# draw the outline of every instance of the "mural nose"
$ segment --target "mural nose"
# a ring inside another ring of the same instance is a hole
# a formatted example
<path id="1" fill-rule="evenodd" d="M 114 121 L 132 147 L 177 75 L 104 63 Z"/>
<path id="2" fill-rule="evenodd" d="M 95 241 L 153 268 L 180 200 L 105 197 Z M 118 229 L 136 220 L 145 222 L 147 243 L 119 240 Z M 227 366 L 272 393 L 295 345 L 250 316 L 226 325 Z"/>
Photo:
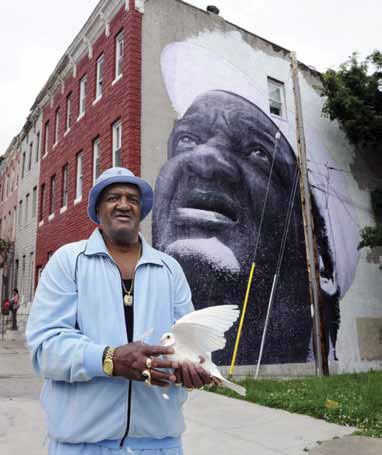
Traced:
<path id="1" fill-rule="evenodd" d="M 223 179 L 231 183 L 237 183 L 239 178 L 236 166 L 226 155 L 227 152 L 219 150 L 217 148 L 205 145 L 202 145 L 194 149 L 189 161 L 187 162 L 186 167 L 187 171 L 190 173 L 206 179 L 214 178 Z"/>

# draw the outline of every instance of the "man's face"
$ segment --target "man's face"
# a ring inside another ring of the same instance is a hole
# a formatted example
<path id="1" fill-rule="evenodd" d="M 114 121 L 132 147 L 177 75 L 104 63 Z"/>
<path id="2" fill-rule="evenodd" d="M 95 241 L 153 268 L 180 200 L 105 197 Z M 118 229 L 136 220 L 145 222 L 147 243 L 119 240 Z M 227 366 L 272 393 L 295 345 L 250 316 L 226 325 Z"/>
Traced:
<path id="1" fill-rule="evenodd" d="M 157 182 L 154 212 L 154 243 L 160 248 L 185 260 L 185 256 L 209 256 L 209 262 L 215 262 L 216 268 L 227 269 L 237 272 L 247 269 L 252 260 L 274 153 L 277 148 L 271 180 L 266 212 L 263 222 L 261 238 L 262 254 L 267 254 L 278 249 L 292 184 L 295 161 L 293 151 L 283 136 L 276 146 L 277 127 L 259 108 L 237 95 L 220 91 L 212 91 L 197 98 L 174 128 L 169 140 L 169 160 L 163 167 Z"/>
<path id="2" fill-rule="evenodd" d="M 126 245 L 137 241 L 141 214 L 140 192 L 137 186 L 132 184 L 121 184 L 117 183 L 109 186 L 104 189 L 99 198 L 97 209 L 97 214 L 100 221 L 100 226 L 106 238 L 119 245 Z"/>

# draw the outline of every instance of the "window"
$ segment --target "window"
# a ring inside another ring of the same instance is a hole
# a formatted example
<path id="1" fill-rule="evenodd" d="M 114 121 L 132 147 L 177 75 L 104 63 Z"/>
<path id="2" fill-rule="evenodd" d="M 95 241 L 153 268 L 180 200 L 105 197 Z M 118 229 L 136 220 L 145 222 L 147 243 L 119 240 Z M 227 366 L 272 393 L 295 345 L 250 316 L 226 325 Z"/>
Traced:
<path id="1" fill-rule="evenodd" d="M 62 196 L 61 207 L 66 207 L 68 203 L 68 164 L 67 164 L 63 167 L 62 176 Z"/>
<path id="2" fill-rule="evenodd" d="M 38 162 L 39 158 L 40 141 L 40 132 L 37 133 L 36 150 L 36 157 L 35 161 Z"/>
<path id="3" fill-rule="evenodd" d="M 45 205 L 45 183 L 41 185 L 41 189 L 40 204 L 40 208 L 39 221 L 41 221 L 43 220 Z"/>
<path id="4" fill-rule="evenodd" d="M 112 137 L 113 135 L 112 152 L 112 159 L 113 167 L 117 166 L 117 167 L 121 166 L 121 149 L 122 129 L 122 125 L 120 120 L 113 124 L 113 132 Z"/>
<path id="5" fill-rule="evenodd" d="M 285 118 L 286 116 L 285 102 L 284 93 L 284 84 L 268 77 L 268 91 L 269 99 L 270 113 L 277 116 Z"/>
<path id="6" fill-rule="evenodd" d="M 87 82 L 87 75 L 85 75 L 80 81 L 80 98 L 79 115 L 80 117 L 85 114 L 86 102 Z"/>
<path id="7" fill-rule="evenodd" d="M 44 152 L 44 156 L 48 153 L 49 137 L 49 121 L 47 121 L 45 125 L 45 135 Z"/>
<path id="8" fill-rule="evenodd" d="M 54 144 L 57 144 L 59 137 L 59 132 L 60 114 L 60 109 L 59 107 L 56 111 L 55 118 L 55 127 L 54 140 Z"/>
<path id="9" fill-rule="evenodd" d="M 24 290 L 25 274 L 26 262 L 26 258 L 25 254 L 22 258 L 22 269 L 21 282 L 20 280 L 21 286 L 21 293 L 23 296 Z"/>
<path id="10" fill-rule="evenodd" d="M 56 177 L 55 175 L 51 177 L 50 188 L 50 194 L 49 213 L 50 215 L 54 214 L 55 208 L 55 199 L 56 181 Z"/>
<path id="11" fill-rule="evenodd" d="M 37 204 L 37 187 L 36 185 L 33 189 L 32 202 L 32 217 L 34 217 L 36 216 Z"/>
<path id="12" fill-rule="evenodd" d="M 29 172 L 31 169 L 32 160 L 33 148 L 33 142 L 31 142 L 30 145 L 29 155 L 28 168 Z"/>
<path id="13" fill-rule="evenodd" d="M 17 258 L 15 261 L 15 269 L 14 282 L 13 286 L 14 288 L 18 288 L 18 275 L 19 265 L 19 261 Z"/>
<path id="14" fill-rule="evenodd" d="M 98 58 L 97 62 L 96 77 L 96 99 L 102 97 L 103 89 L 103 71 L 104 61 L 104 57 L 102 54 L 102 56 Z"/>
<path id="15" fill-rule="evenodd" d="M 25 164 L 26 156 L 26 152 L 23 152 L 22 159 L 22 166 L 21 177 L 23 178 L 25 174 Z M 9 184 L 8 180 L 10 179 L 7 179 L 7 196 L 8 194 L 8 182 Z"/>
<path id="16" fill-rule="evenodd" d="M 16 206 L 14 207 L 13 216 L 13 237 L 15 236 L 16 230 L 16 219 L 17 215 Z"/>
<path id="17" fill-rule="evenodd" d="M 93 145 L 93 185 L 100 174 L 100 138 L 98 138 L 94 140 Z"/>
<path id="18" fill-rule="evenodd" d="M 31 195 L 27 194 L 26 196 L 25 205 L 25 209 L 24 224 L 27 224 L 28 220 L 29 202 L 29 196 Z"/>
<path id="19" fill-rule="evenodd" d="M 29 297 L 29 301 L 31 301 L 33 298 L 33 292 L 34 288 L 33 283 L 33 275 L 34 263 L 33 252 L 31 252 L 30 255 L 29 265 L 30 281 Z"/>
<path id="20" fill-rule="evenodd" d="M 22 216 L 23 202 L 21 199 L 19 202 L 19 217 L 18 221 L 19 227 L 21 226 L 22 222 Z"/>
<path id="21" fill-rule="evenodd" d="M 67 131 L 71 128 L 72 122 L 72 93 L 71 93 L 67 96 L 66 101 L 66 131 Z"/>
<path id="22" fill-rule="evenodd" d="M 123 52 L 124 42 L 123 31 L 122 31 L 116 36 L 115 41 L 115 79 L 118 79 L 121 75 L 122 77 L 122 68 Z"/>
<path id="23" fill-rule="evenodd" d="M 82 198 L 82 183 L 83 178 L 82 169 L 82 156 L 83 156 L 82 152 L 81 152 L 77 154 L 77 164 L 76 183 L 76 200 L 78 200 Z"/>

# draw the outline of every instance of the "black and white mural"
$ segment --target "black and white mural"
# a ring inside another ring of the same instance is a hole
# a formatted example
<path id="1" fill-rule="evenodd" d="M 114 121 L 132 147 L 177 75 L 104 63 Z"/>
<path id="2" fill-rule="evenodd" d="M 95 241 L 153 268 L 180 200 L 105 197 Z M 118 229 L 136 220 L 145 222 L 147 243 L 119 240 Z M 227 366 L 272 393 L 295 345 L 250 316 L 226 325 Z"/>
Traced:
<path id="1" fill-rule="evenodd" d="M 235 303 L 242 308 L 252 262 L 256 264 L 236 364 L 253 364 L 257 362 L 274 275 L 279 260 L 287 214 L 296 176 L 296 154 L 288 138 L 293 128 L 282 129 L 265 109 L 268 100 L 266 88 L 263 92 L 242 68 L 257 61 L 255 51 L 235 32 L 224 34 L 218 32 L 202 34 L 185 42 L 169 44 L 163 51 L 161 63 L 162 73 L 168 94 L 178 117 L 168 139 L 168 160 L 162 167 L 156 183 L 153 217 L 153 245 L 177 258 L 182 265 L 191 286 L 194 304 L 197 309 L 214 305 Z M 305 362 L 312 359 L 312 324 L 301 203 L 297 186 L 271 315 L 262 359 L 263 363 Z M 340 322 L 339 299 L 351 282 L 353 269 L 342 282 L 337 269 L 342 263 L 336 256 L 335 233 L 327 227 L 325 216 L 335 206 L 329 206 L 326 195 L 325 208 L 319 195 L 313 194 L 314 217 L 320 258 L 322 295 L 324 303 L 325 325 L 329 355 L 334 359 L 337 333 Z M 215 362 L 230 365 L 238 323 L 231 332 L 226 350 L 216 353 Z M 346 240 L 341 240 L 340 247 L 346 247 Z M 230 49 L 235 56 L 229 60 Z M 358 257 L 351 257 L 355 265 Z"/>

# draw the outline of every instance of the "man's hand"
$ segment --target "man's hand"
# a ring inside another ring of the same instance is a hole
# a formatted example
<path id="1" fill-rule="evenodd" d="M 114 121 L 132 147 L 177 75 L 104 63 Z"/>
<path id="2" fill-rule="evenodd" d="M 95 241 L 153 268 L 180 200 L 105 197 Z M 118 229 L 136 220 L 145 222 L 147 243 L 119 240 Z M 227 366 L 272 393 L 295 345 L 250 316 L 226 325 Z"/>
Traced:
<path id="1" fill-rule="evenodd" d="M 219 383 L 218 379 L 210 375 L 201 365 L 206 360 L 203 358 L 200 359 L 200 364 L 195 364 L 191 362 L 182 362 L 179 366 L 175 371 L 176 379 L 176 384 L 182 385 L 188 389 L 199 389 L 204 386 L 213 384 L 218 385 Z"/>
<path id="2" fill-rule="evenodd" d="M 162 387 L 168 386 L 170 382 L 176 382 L 176 375 L 156 370 L 159 368 L 164 368 L 175 369 L 179 367 L 178 362 L 156 358 L 160 355 L 174 354 L 174 350 L 169 347 L 158 346 L 150 345 L 139 342 L 134 342 L 116 348 L 113 358 L 114 368 L 113 376 L 121 376 L 131 380 L 142 381 L 146 378 L 142 377 L 142 372 L 147 369 L 147 359 L 152 357 L 151 366 L 151 381 L 152 385 L 156 385 Z"/>

